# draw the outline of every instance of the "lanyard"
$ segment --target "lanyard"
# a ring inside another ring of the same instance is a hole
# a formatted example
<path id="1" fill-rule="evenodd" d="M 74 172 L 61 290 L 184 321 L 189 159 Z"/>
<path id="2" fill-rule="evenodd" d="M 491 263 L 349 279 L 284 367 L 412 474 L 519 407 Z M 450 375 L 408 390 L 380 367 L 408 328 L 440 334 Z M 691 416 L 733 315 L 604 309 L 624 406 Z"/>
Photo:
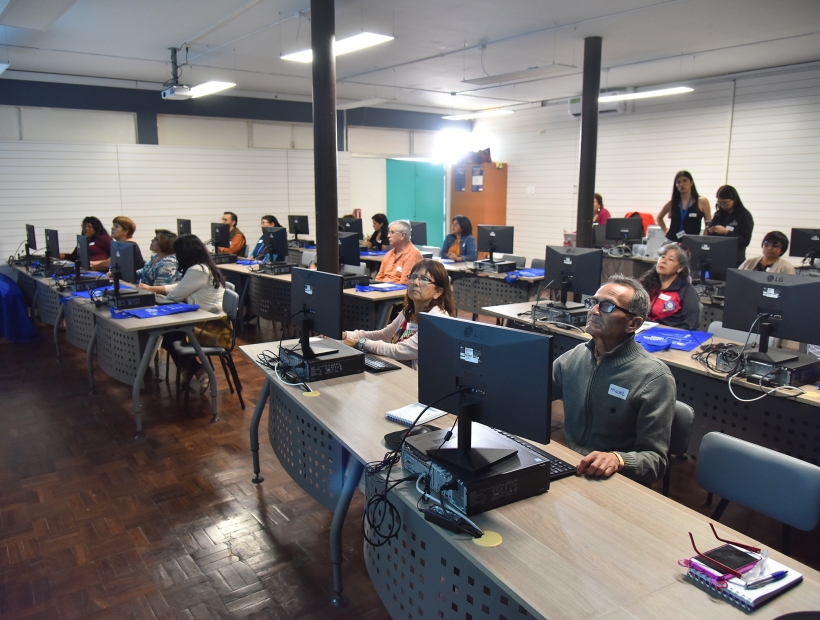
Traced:
<path id="1" fill-rule="evenodd" d="M 680 210 L 681 214 L 681 227 L 685 221 L 690 209 L 693 202 L 693 196 L 691 196 L 688 202 L 685 211 L 683 207 L 682 202 L 679 205 Z"/>

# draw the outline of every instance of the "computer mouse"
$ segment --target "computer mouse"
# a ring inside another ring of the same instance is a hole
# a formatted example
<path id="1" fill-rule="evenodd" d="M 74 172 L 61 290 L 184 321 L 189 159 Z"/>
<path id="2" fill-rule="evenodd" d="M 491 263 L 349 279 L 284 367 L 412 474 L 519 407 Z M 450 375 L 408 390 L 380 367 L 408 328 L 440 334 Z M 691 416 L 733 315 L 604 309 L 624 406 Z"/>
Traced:
<path id="1" fill-rule="evenodd" d="M 396 450 L 399 448 L 402 438 L 407 431 L 406 429 L 402 429 L 402 430 L 389 433 L 384 436 L 384 440 L 387 446 L 392 450 Z M 439 428 L 428 425 L 418 425 L 411 429 L 407 436 L 411 437 L 422 434 L 439 430 Z"/>

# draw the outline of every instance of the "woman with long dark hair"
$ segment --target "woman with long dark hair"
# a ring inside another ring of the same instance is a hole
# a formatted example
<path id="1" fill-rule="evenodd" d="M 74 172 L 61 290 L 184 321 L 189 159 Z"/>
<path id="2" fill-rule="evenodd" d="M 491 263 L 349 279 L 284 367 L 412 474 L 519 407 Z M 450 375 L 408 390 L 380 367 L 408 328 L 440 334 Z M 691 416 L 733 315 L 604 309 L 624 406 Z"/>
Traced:
<path id="1" fill-rule="evenodd" d="M 692 330 L 697 329 L 700 316 L 700 304 L 697 292 L 690 281 L 689 256 L 685 247 L 674 242 L 661 247 L 659 258 L 655 266 L 643 275 L 640 280 L 650 297 L 650 309 L 646 320 L 677 328 Z"/>
<path id="2" fill-rule="evenodd" d="M 711 218 L 711 211 L 708 199 L 700 196 L 697 191 L 692 175 L 686 170 L 681 170 L 675 176 L 671 199 L 664 206 L 657 216 L 657 223 L 666 234 L 666 238 L 674 242 L 685 234 L 694 235 L 700 234 L 703 220 L 708 222 Z M 670 223 L 668 229 L 664 220 L 666 215 L 670 215 Z"/>
<path id="3" fill-rule="evenodd" d="M 746 249 L 751 241 L 754 225 L 753 217 L 743 204 L 736 189 L 728 184 L 719 188 L 717 192 L 717 209 L 713 220 L 706 230 L 705 234 L 738 237 L 738 247 L 736 260 L 738 265 L 744 262 Z"/>
<path id="4" fill-rule="evenodd" d="M 362 351 L 381 355 L 409 363 L 414 369 L 418 370 L 418 316 L 424 312 L 432 315 L 455 316 L 456 312 L 452 290 L 447 272 L 440 262 L 425 258 L 414 265 L 408 280 L 403 309 L 392 323 L 383 329 L 375 331 L 357 330 L 343 333 L 342 337 L 345 343 Z"/>
<path id="5" fill-rule="evenodd" d="M 374 232 L 367 241 L 367 249 L 371 250 L 380 251 L 389 244 L 388 237 L 389 223 L 385 214 L 381 213 L 377 213 L 372 218 L 372 224 Z"/>
<path id="6" fill-rule="evenodd" d="M 182 279 L 177 283 L 153 286 L 141 284 L 140 287 L 151 292 L 164 295 L 170 300 L 198 305 L 201 309 L 214 314 L 221 314 L 225 280 L 207 249 L 200 239 L 193 235 L 181 235 L 174 240 L 173 247 Z M 197 339 L 202 346 L 230 346 L 230 325 L 226 317 L 198 324 L 194 329 Z M 192 375 L 200 381 L 200 394 L 204 394 L 209 386 L 208 376 L 197 358 L 193 358 L 187 372 L 183 377 L 186 382 Z M 179 365 L 179 358 L 172 343 L 186 337 L 185 332 L 172 332 L 163 335 L 162 348 L 168 351 L 175 363 Z"/>
<path id="7" fill-rule="evenodd" d="M 107 261 L 110 261 L 110 250 L 111 238 L 107 233 L 105 228 L 100 220 L 93 216 L 87 216 L 82 221 L 81 234 L 88 238 L 88 245 L 89 261 L 91 269 L 102 269 L 108 266 Z M 78 252 L 76 247 L 71 253 L 61 255 L 61 257 L 67 260 L 74 261 L 78 260 Z"/>
<path id="8" fill-rule="evenodd" d="M 457 262 L 470 261 L 475 261 L 478 257 L 477 247 L 475 238 L 472 234 L 472 225 L 470 219 L 463 215 L 457 215 L 453 217 L 451 224 L 451 231 L 444 240 L 441 251 L 441 258 L 449 259 Z"/>

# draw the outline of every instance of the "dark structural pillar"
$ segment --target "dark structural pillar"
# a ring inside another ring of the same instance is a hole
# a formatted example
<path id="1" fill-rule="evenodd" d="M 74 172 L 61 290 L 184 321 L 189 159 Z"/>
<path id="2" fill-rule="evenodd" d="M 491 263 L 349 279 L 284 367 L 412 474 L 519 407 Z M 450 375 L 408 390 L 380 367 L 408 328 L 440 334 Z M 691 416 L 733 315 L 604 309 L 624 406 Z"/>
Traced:
<path id="1" fill-rule="evenodd" d="M 596 169 L 598 122 L 598 100 L 600 89 L 602 38 L 597 36 L 584 38 L 584 54 L 580 154 L 576 232 L 576 247 L 592 248 L 592 222 L 593 218 Z"/>
<path id="2" fill-rule="evenodd" d="M 314 163 L 316 236 L 317 250 L 317 266 L 319 270 L 331 273 L 339 273 L 338 225 L 336 89 L 336 71 L 333 44 L 335 36 L 335 13 L 334 0 L 311 0 L 311 32 L 313 93 Z"/>

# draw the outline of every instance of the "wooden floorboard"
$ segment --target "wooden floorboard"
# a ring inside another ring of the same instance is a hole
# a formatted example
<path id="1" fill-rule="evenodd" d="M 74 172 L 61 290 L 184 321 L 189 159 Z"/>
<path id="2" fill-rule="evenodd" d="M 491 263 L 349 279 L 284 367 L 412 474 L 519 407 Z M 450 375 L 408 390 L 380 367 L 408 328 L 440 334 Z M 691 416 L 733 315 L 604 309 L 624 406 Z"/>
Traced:
<path id="1" fill-rule="evenodd" d="M 72 619 L 89 618 L 178 619 L 275 618 L 284 620 L 338 618 L 388 618 L 365 569 L 360 526 L 363 498 L 356 492 L 344 530 L 344 578 L 349 607 L 333 609 L 328 537 L 331 515 L 298 487 L 282 469 L 266 441 L 260 448 L 265 483 L 254 485 L 247 427 L 264 378 L 239 352 L 235 355 L 247 408 L 242 410 L 217 367 L 220 422 L 211 425 L 209 398 L 192 395 L 187 404 L 170 383 L 148 379 L 143 394 L 144 437 L 135 440 L 130 388 L 96 371 L 97 394 L 89 395 L 84 355 L 61 338 L 64 362 L 56 364 L 50 328 L 39 327 L 40 341 L 24 345 L 0 344 L 0 618 Z M 780 524 L 742 508 L 730 505 L 722 522 L 771 546 L 779 546 Z M 673 462 L 673 498 L 705 514 L 710 513 L 694 477 L 694 459 Z M 820 569 L 820 534 L 794 531 L 794 557 Z M 274 336 L 271 324 L 251 325 L 240 342 L 270 341 Z M 553 440 L 562 441 L 560 405 L 555 412 Z M 265 416 L 259 437 L 267 437 Z"/>

